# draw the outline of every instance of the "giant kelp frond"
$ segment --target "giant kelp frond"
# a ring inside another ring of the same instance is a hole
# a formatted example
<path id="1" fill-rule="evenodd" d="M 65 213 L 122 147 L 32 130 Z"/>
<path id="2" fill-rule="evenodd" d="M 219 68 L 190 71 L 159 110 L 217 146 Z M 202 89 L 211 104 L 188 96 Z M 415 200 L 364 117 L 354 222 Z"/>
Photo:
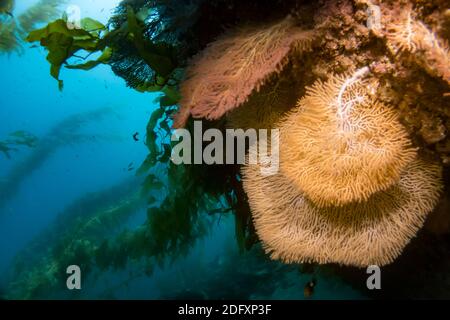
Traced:
<path id="1" fill-rule="evenodd" d="M 244 166 L 244 187 L 248 196 L 257 233 L 268 253 L 275 259 L 280 259 L 288 263 L 297 263 L 314 262 L 322 264 L 331 263 L 363 267 L 374 264 L 381 266 L 392 262 L 402 251 L 405 246 L 422 226 L 426 216 L 436 205 L 441 189 L 441 168 L 437 165 L 418 160 L 412 163 L 404 170 L 398 183 L 384 191 L 373 194 L 366 202 L 354 203 L 339 207 L 320 207 L 312 202 L 293 184 L 281 174 L 266 176 L 261 174 L 259 165 Z"/>
<path id="2" fill-rule="evenodd" d="M 128 180 L 96 193 L 89 194 L 75 201 L 60 213 L 55 222 L 40 234 L 21 252 L 15 258 L 14 280 L 10 285 L 8 297 L 14 299 L 35 299 L 56 295 L 59 290 L 64 290 L 65 281 L 61 281 L 68 265 L 75 264 L 82 266 L 87 274 L 93 271 L 93 259 L 104 238 L 116 234 L 133 214 L 144 207 L 145 201 L 140 195 L 137 181 Z"/>
<path id="3" fill-rule="evenodd" d="M 17 35 L 16 30 L 17 26 L 14 20 L 5 20 L 4 22 L 0 22 L 0 53 L 6 53 L 19 52 L 21 48 L 20 43 L 20 37 Z"/>
<path id="4" fill-rule="evenodd" d="M 313 201 L 320 205 L 340 205 L 355 201 L 366 200 L 373 193 L 387 188 L 398 180 L 404 167 L 415 158 L 415 151 L 412 147 L 406 131 L 397 119 L 397 115 L 392 109 L 376 100 L 373 84 L 362 79 L 362 73 L 367 72 L 368 68 L 363 68 L 348 76 L 332 76 L 325 83 L 319 80 L 311 87 L 307 89 L 307 93 L 299 102 L 298 107 L 288 115 L 285 121 L 280 123 L 281 136 L 280 145 L 281 169 L 288 178 Z"/>
<path id="5" fill-rule="evenodd" d="M 388 15 L 392 20 L 386 25 L 387 33 L 387 37 L 388 45 L 391 51 L 396 54 L 403 52 L 410 53 L 415 60 L 427 70 L 431 75 L 440 77 L 450 84 L 450 50 L 447 42 L 439 38 L 437 34 L 433 32 L 422 22 L 415 17 L 411 5 L 398 15 Z"/>
<path id="6" fill-rule="evenodd" d="M 146 175 L 141 192 L 133 193 L 133 198 L 138 197 L 147 201 L 147 219 L 137 228 L 128 229 L 118 234 L 109 234 L 103 227 L 108 224 L 103 218 L 109 217 L 122 208 L 116 191 L 107 190 L 101 193 L 112 205 L 98 207 L 95 197 L 89 196 L 88 201 L 82 200 L 69 207 L 55 227 L 67 224 L 78 216 L 80 221 L 75 223 L 73 229 L 57 232 L 52 229 L 43 237 L 56 243 L 49 254 L 40 259 L 40 263 L 32 264 L 30 268 L 26 266 L 16 267 L 18 271 L 11 288 L 12 296 L 18 298 L 34 298 L 47 297 L 58 291 L 65 282 L 60 282 L 60 276 L 68 265 L 75 263 L 83 268 L 85 275 L 91 274 L 94 270 L 123 269 L 128 266 L 130 261 L 139 262 L 152 266 L 156 263 L 161 265 L 168 263 L 185 254 L 195 245 L 198 239 L 207 234 L 216 216 L 230 213 L 233 208 L 240 212 L 238 216 L 243 235 L 241 239 L 245 240 L 246 221 L 250 214 L 239 206 L 245 206 L 234 193 L 237 185 L 236 167 L 228 166 L 179 166 L 169 162 L 170 152 L 167 148 L 164 127 L 166 123 L 160 120 L 165 111 L 161 108 L 156 110 L 149 123 L 148 147 L 151 153 L 137 173 Z M 120 216 L 114 220 L 117 226 L 124 217 Z M 30 245 L 28 252 L 35 252 L 36 246 Z M 20 259 L 23 264 L 28 259 Z M 48 241 L 39 241 L 41 245 Z M 159 144 L 164 137 L 163 143 Z M 112 192 L 111 197 L 107 195 Z"/>
<path id="7" fill-rule="evenodd" d="M 81 19 L 81 28 L 73 28 L 63 19 L 58 19 L 51 23 L 40 29 L 34 30 L 28 34 L 25 41 L 32 42 L 39 42 L 41 46 L 45 47 L 48 52 L 47 59 L 50 64 L 50 75 L 58 81 L 59 90 L 63 89 L 63 81 L 59 79 L 60 72 L 62 65 L 67 63 L 69 59 L 75 55 L 79 51 L 84 50 L 91 53 L 103 51 L 102 59 L 99 63 L 105 63 L 109 59 L 111 55 L 106 47 L 106 44 L 101 41 L 101 31 L 105 31 L 106 28 L 101 23 L 89 18 Z M 71 66 L 72 68 L 89 69 L 99 64 L 89 65 L 86 68 L 87 63 L 80 66 Z M 91 30 L 93 24 L 96 30 Z"/>
<path id="8" fill-rule="evenodd" d="M 206 0 L 146 0 L 142 1 L 123 1 L 116 9 L 114 14 L 110 20 L 111 26 L 115 29 L 119 28 L 126 20 L 127 6 L 130 6 L 137 14 L 140 20 L 146 23 L 145 36 L 155 41 L 162 41 L 176 45 L 180 45 L 185 41 L 186 33 L 193 32 L 192 27 L 197 21 L 199 7 Z"/>
<path id="9" fill-rule="evenodd" d="M 116 228 L 120 228 L 122 223 L 124 222 L 128 215 L 134 213 L 139 207 L 144 208 L 145 200 L 140 194 L 139 189 L 141 178 L 132 177 L 102 190 L 85 194 L 80 197 L 68 205 L 57 215 L 52 224 L 38 234 L 28 246 L 16 256 L 16 261 L 31 261 L 41 258 L 38 253 L 44 251 L 48 248 L 50 243 L 55 247 L 60 243 L 70 236 L 80 238 L 109 236 Z M 125 213 L 124 209 L 131 209 Z"/>
<path id="10" fill-rule="evenodd" d="M 153 193 L 154 197 L 162 197 L 148 204 L 147 220 L 137 228 L 124 230 L 119 233 L 115 233 L 137 209 L 142 208 L 146 199 L 142 197 L 138 189 L 132 189 L 121 196 L 122 189 L 115 188 L 106 190 L 79 200 L 67 208 L 55 225 L 50 228 L 38 239 L 30 245 L 16 261 L 16 274 L 10 288 L 10 298 L 21 299 L 35 299 L 50 296 L 64 290 L 65 281 L 60 281 L 68 265 L 76 264 L 83 268 L 85 277 L 97 270 L 119 270 L 125 268 L 130 261 L 144 261 L 147 268 L 155 264 L 164 265 L 187 253 L 199 238 L 207 234 L 213 218 L 209 218 L 212 212 L 227 213 L 231 208 L 224 207 L 220 199 L 222 190 L 216 195 L 196 181 L 191 181 L 185 171 L 197 169 L 178 166 L 173 166 L 170 170 L 169 179 L 174 180 L 171 184 L 172 188 L 166 197 L 162 196 L 164 190 L 158 190 L 161 194 Z M 178 197 L 182 189 L 186 197 Z M 43 246 L 48 254 L 42 255 Z M 157 189 L 151 188 L 152 193 Z M 145 273 L 149 270 L 140 270 Z M 66 225 L 63 229 L 60 225 Z"/>
<path id="11" fill-rule="evenodd" d="M 169 86 L 173 86 L 172 81 L 176 74 L 177 60 L 173 47 L 167 43 L 157 42 L 145 37 L 144 30 L 144 25 L 131 6 L 127 6 L 126 17 L 126 22 L 117 29 L 110 32 L 103 24 L 90 18 L 81 19 L 79 28 L 74 28 L 64 19 L 55 20 L 43 28 L 30 32 L 26 39 L 29 42 L 39 42 L 48 52 L 47 59 L 51 65 L 50 73 L 58 82 L 61 91 L 64 83 L 58 78 L 62 65 L 66 65 L 69 69 L 77 69 L 88 70 L 100 64 L 111 64 L 113 69 L 117 67 L 126 73 L 134 73 L 133 80 L 129 84 L 139 91 L 163 91 Z M 97 60 L 91 60 L 81 64 L 73 65 L 68 65 L 70 59 L 76 56 L 78 51 L 85 51 L 89 54 L 103 52 Z M 140 58 L 132 63 L 139 63 L 140 67 L 127 65 L 131 59 L 121 60 L 115 52 L 121 52 L 124 47 L 130 48 Z"/>
<path id="12" fill-rule="evenodd" d="M 196 41 L 192 36 L 187 39 L 187 34 L 193 32 L 192 25 L 196 23 L 196 15 L 199 5 L 203 0 L 190 1 L 180 0 L 145 0 L 143 1 L 132 1 L 122 2 L 117 8 L 110 20 L 110 26 L 115 30 L 126 30 L 129 18 L 129 11 L 133 10 L 141 27 L 142 38 L 147 41 L 169 45 L 177 48 L 177 53 L 176 57 L 179 62 L 184 65 L 186 57 L 193 54 L 198 48 Z M 119 76 L 125 79 L 127 85 L 140 91 L 146 91 L 150 87 L 154 87 L 158 85 L 156 79 L 158 75 L 148 64 L 140 53 L 138 49 L 128 37 L 126 32 L 116 34 L 114 40 L 114 49 L 110 64 L 114 72 Z M 159 84 L 165 81 L 160 79 Z"/>
<path id="13" fill-rule="evenodd" d="M 4 141 L 0 140 L 0 150 L 9 160 L 11 157 L 11 151 L 17 151 L 19 146 L 25 146 L 31 148 L 35 147 L 37 144 L 38 138 L 32 134 L 26 131 L 20 130 L 10 134 L 9 137 L 3 140 Z"/>
<path id="14" fill-rule="evenodd" d="M 311 42 L 313 38 L 313 32 L 303 30 L 297 26 L 294 17 L 289 16 L 280 22 L 261 28 L 246 27 L 230 33 L 222 37 L 211 44 L 192 61 L 186 72 L 186 79 L 181 83 L 180 90 L 182 96 L 179 113 L 175 116 L 174 127 L 183 127 L 191 114 L 195 118 L 205 118 L 211 120 L 218 119 L 227 112 L 238 107 L 246 101 L 254 90 L 258 91 L 271 74 L 279 73 L 288 61 L 287 57 L 292 50 L 305 51 L 311 49 Z"/>
<path id="15" fill-rule="evenodd" d="M 39 142 L 25 158 L 15 164 L 3 178 L 2 184 L 0 184 L 0 210 L 4 208 L 5 204 L 13 198 L 16 194 L 18 189 L 25 179 L 29 177 L 31 173 L 38 169 L 58 148 L 72 144 L 88 141 L 92 141 L 92 136 L 88 136 L 80 133 L 80 128 L 89 123 L 101 120 L 110 115 L 114 111 L 110 108 L 100 108 L 92 111 L 71 115 L 57 123 L 52 127 L 46 135 L 40 137 Z M 23 142 L 32 142 L 35 140 L 29 138 Z M 104 138 L 100 135 L 97 135 L 97 138 Z"/>

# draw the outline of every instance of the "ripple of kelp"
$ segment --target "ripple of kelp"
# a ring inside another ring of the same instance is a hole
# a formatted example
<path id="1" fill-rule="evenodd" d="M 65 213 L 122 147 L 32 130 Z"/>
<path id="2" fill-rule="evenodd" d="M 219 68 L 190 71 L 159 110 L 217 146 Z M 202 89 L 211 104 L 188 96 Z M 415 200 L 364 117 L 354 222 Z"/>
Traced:
<path id="1" fill-rule="evenodd" d="M 37 137 L 30 133 L 22 130 L 11 133 L 5 140 L 0 140 L 0 152 L 9 159 L 11 159 L 11 152 L 18 151 L 18 147 L 24 146 L 27 147 L 32 148 L 36 147 L 38 139 Z"/>
<path id="2" fill-rule="evenodd" d="M 47 134 L 40 138 L 38 142 L 27 157 L 21 161 L 17 162 L 5 176 L 1 177 L 0 184 L 0 209 L 4 208 L 6 204 L 17 192 L 24 179 L 30 176 L 36 170 L 58 149 L 67 145 L 72 145 L 81 143 L 92 140 L 92 135 L 87 135 L 80 132 L 80 128 L 84 125 L 100 120 L 112 113 L 114 109 L 108 108 L 102 108 L 92 111 L 72 115 L 64 119 L 51 128 Z M 97 139 L 110 138 L 113 136 L 101 135 L 96 135 Z"/>
<path id="3" fill-rule="evenodd" d="M 145 201 L 141 196 L 140 189 L 140 179 L 132 178 L 121 182 L 116 185 L 101 191 L 88 194 L 75 201 L 60 213 L 53 223 L 29 243 L 29 245 L 16 256 L 13 271 L 13 276 L 6 297 L 16 299 L 31 299 L 55 297 L 65 288 L 65 270 L 70 265 L 79 265 L 82 269 L 85 276 L 95 269 L 95 265 L 92 261 L 98 253 L 98 249 L 104 239 L 111 238 L 124 227 L 130 217 L 144 207 Z"/>
<path id="4" fill-rule="evenodd" d="M 83 277 L 95 276 L 108 270 L 135 270 L 137 275 L 150 276 L 156 266 L 163 267 L 186 255 L 199 240 L 208 233 L 215 220 L 213 212 L 225 214 L 231 209 L 222 206 L 220 200 L 211 196 L 198 198 L 204 191 L 200 185 L 192 189 L 192 193 L 182 201 L 177 198 L 177 190 L 169 190 L 169 195 L 164 195 L 164 190 L 157 192 L 153 189 L 151 193 L 145 192 L 145 180 L 144 189 L 140 188 L 124 197 L 115 197 L 111 189 L 101 192 L 100 196 L 90 197 L 80 203 L 98 203 L 98 199 L 112 199 L 110 205 L 93 210 L 86 209 L 78 203 L 70 206 L 69 215 L 63 212 L 61 222 L 50 228 L 36 245 L 32 244 L 24 252 L 29 253 L 16 258 L 15 273 L 6 297 L 18 299 L 60 298 L 68 294 L 65 290 L 65 269 L 72 264 L 78 265 L 83 271 Z M 114 221 L 114 226 L 124 225 L 130 213 L 134 212 L 138 203 L 140 208 L 148 204 L 147 220 L 137 227 L 126 229 L 118 233 L 110 230 L 106 221 Z M 182 178 L 184 167 L 171 168 L 177 172 L 171 174 L 172 179 L 179 179 L 179 188 L 186 187 L 186 181 Z M 65 227 L 62 233 L 55 230 L 62 229 L 61 223 L 65 226 L 74 225 L 69 220 L 76 220 L 75 227 Z M 71 298 L 82 298 L 78 293 L 69 293 Z M 117 191 L 125 187 L 117 185 Z M 80 214 L 80 212 L 90 212 L 87 214 Z M 153 202 L 148 203 L 151 197 Z"/>

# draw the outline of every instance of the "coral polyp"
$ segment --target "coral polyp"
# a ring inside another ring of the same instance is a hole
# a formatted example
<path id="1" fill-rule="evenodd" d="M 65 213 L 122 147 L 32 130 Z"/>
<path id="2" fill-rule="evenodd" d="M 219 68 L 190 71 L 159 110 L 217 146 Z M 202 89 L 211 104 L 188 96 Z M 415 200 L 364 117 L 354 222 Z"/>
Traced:
<path id="1" fill-rule="evenodd" d="M 407 132 L 398 120 L 396 113 L 386 105 L 377 101 L 372 90 L 375 90 L 374 84 L 369 81 L 363 81 L 362 77 L 369 72 L 367 68 L 363 68 L 348 76 L 333 76 L 326 82 L 318 81 L 308 89 L 306 95 L 299 101 L 297 109 L 293 111 L 280 123 L 281 133 L 280 147 L 281 169 L 283 173 L 296 187 L 300 189 L 313 201 L 320 206 L 335 205 L 343 205 L 351 202 L 367 200 L 373 193 L 383 190 L 397 182 L 403 169 L 415 158 L 416 152 L 411 145 Z"/>

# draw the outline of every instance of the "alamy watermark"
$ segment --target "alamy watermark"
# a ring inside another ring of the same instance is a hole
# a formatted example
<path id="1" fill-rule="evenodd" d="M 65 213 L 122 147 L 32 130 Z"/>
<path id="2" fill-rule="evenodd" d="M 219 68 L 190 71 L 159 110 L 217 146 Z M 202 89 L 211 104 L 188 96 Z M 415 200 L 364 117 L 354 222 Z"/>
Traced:
<path id="1" fill-rule="evenodd" d="M 261 129 L 257 130 L 252 128 L 247 130 L 239 129 L 226 129 L 224 132 L 218 129 L 212 128 L 208 129 L 203 132 L 202 121 L 194 121 L 193 137 L 189 130 L 185 129 L 176 129 L 171 138 L 171 142 L 178 142 L 172 149 L 171 161 L 176 164 L 243 164 L 260 165 L 261 174 L 267 176 L 276 174 L 279 169 L 279 129 Z"/>
<path id="2" fill-rule="evenodd" d="M 371 275 L 367 278 L 366 285 L 369 290 L 380 290 L 381 288 L 381 270 L 379 266 L 375 265 L 371 265 L 367 267 L 366 272 L 366 273 Z"/>
<path id="3" fill-rule="evenodd" d="M 66 285 L 69 290 L 81 290 L 81 270 L 79 266 L 77 265 L 71 265 L 67 267 L 66 272 L 69 275 L 66 281 Z"/>
<path id="4" fill-rule="evenodd" d="M 71 30 L 74 29 L 81 29 L 81 11 L 80 7 L 76 5 L 72 4 L 68 5 L 64 13 L 65 19 L 66 17 L 67 28 Z"/>

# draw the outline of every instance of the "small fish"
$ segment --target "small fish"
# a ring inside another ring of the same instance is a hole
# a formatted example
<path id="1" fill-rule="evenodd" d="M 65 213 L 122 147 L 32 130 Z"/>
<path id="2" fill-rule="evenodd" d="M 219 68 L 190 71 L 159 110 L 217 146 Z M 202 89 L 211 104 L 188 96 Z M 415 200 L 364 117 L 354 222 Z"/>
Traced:
<path id="1" fill-rule="evenodd" d="M 137 141 L 135 142 L 139 141 L 139 133 L 137 132 L 133 134 L 133 137 L 134 141 Z"/>
<path id="2" fill-rule="evenodd" d="M 316 285 L 317 282 L 314 278 L 306 284 L 304 288 L 304 297 L 307 298 L 311 298 L 314 293 L 314 289 Z"/>

